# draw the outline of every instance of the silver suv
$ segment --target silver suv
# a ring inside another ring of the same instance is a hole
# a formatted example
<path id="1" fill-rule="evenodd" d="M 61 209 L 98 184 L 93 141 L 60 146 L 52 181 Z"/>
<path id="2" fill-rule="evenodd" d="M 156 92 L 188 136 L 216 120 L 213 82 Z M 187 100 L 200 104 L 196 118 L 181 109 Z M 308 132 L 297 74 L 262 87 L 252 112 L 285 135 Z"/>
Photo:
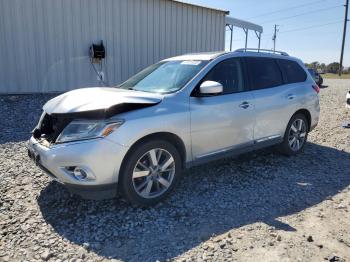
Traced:
<path id="1" fill-rule="evenodd" d="M 167 59 L 150 66 L 115 88 L 91 88 L 79 89 L 65 93 L 47 102 L 43 108 L 43 114 L 28 143 L 28 154 L 48 175 L 64 185 L 72 192 L 87 198 L 98 199 L 114 197 L 118 191 L 131 203 L 139 205 L 151 205 L 160 201 L 172 191 L 179 180 L 183 169 L 210 161 L 278 144 L 280 151 L 287 155 L 294 155 L 302 150 L 306 142 L 308 133 L 318 124 L 320 110 L 318 93 L 319 89 L 301 61 L 282 52 L 278 54 L 259 51 L 238 50 L 230 53 L 225 52 L 190 54 Z"/>

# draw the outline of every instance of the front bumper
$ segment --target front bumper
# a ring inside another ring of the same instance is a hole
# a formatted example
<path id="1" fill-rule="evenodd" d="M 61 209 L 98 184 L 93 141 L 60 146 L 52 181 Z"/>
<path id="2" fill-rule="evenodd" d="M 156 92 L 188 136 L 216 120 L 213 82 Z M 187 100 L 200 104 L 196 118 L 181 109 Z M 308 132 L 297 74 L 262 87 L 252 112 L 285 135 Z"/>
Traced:
<path id="1" fill-rule="evenodd" d="M 28 149 L 28 154 L 42 170 L 52 178 L 65 186 L 68 190 L 85 198 L 90 199 L 102 199 L 111 198 L 115 196 L 117 192 L 117 184 L 120 167 L 128 148 L 105 138 L 82 141 L 45 146 L 33 137 L 28 141 L 27 147 Z M 90 176 L 86 179 L 78 179 L 71 170 L 72 166 L 82 168 L 88 172 Z"/>

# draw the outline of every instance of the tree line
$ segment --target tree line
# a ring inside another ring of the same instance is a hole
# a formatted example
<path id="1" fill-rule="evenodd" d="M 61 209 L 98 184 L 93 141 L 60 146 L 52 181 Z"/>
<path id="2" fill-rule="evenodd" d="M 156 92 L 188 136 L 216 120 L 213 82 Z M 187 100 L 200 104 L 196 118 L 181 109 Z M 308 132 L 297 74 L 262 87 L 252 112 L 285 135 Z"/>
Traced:
<path id="1" fill-rule="evenodd" d="M 305 63 L 305 64 L 307 68 L 311 68 L 316 70 L 320 73 L 331 73 L 335 74 L 338 73 L 339 69 L 339 63 L 337 62 L 333 62 L 327 65 L 324 63 L 320 63 L 316 61 L 316 62 L 309 63 Z M 350 68 L 346 68 L 342 67 L 342 72 L 346 74 L 349 73 L 350 73 Z"/>

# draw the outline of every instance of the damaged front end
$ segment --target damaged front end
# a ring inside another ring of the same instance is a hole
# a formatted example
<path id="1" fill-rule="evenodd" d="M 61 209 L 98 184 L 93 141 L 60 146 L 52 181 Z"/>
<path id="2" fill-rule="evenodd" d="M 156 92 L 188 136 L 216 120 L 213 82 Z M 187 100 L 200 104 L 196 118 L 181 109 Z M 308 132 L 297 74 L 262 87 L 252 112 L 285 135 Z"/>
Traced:
<path id="1" fill-rule="evenodd" d="M 71 91 L 61 95 L 47 102 L 43 107 L 44 111 L 37 126 L 33 131 L 33 137 L 42 144 L 48 146 L 52 144 L 93 138 L 91 134 L 95 137 L 105 136 L 108 132 L 119 127 L 123 122 L 123 120 L 110 120 L 113 116 L 130 111 L 138 110 L 144 108 L 156 105 L 162 101 L 162 97 L 156 94 L 150 94 L 142 92 L 130 91 L 113 88 L 88 88 Z M 89 131 L 90 136 L 86 135 L 80 137 L 76 134 Z M 69 133 L 75 133 L 74 139 L 69 137 Z M 63 134 L 67 137 L 62 138 Z"/>
<path id="2" fill-rule="evenodd" d="M 52 116 L 44 112 L 43 113 L 38 124 L 34 130 L 32 132 L 33 137 L 40 142 L 41 142 L 45 145 L 49 145 L 56 142 L 56 140 L 61 133 L 64 129 L 70 122 L 74 120 L 74 118 Z"/>
<path id="3" fill-rule="evenodd" d="M 33 137 L 41 143 L 46 146 L 57 143 L 61 143 L 107 136 L 110 133 L 119 127 L 124 123 L 124 120 L 108 120 L 113 116 L 122 113 L 156 105 L 148 103 L 149 104 L 121 104 L 113 106 L 107 109 L 102 109 L 69 113 L 49 114 L 44 111 L 37 126 L 32 133 Z M 78 127 L 84 126 L 84 125 L 90 129 L 84 128 L 87 134 L 81 134 L 80 137 L 76 134 L 83 133 Z M 74 132 L 75 129 L 75 136 L 73 136 Z"/>

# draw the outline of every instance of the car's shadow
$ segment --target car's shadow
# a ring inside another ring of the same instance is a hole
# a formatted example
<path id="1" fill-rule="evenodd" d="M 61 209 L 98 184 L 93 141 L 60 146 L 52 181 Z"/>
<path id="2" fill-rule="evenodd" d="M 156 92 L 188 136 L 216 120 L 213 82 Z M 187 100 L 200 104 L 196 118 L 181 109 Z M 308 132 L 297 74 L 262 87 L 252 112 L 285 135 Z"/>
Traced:
<path id="1" fill-rule="evenodd" d="M 335 195 L 350 184 L 350 157 L 349 153 L 311 143 L 308 143 L 304 153 L 294 157 L 284 157 L 267 150 L 233 159 L 222 160 L 200 167 L 193 168 L 185 172 L 184 178 L 171 198 L 156 207 L 145 209 L 132 207 L 120 199 L 104 201 L 92 201 L 82 200 L 67 193 L 61 186 L 54 182 L 50 183 L 40 194 L 38 201 L 44 219 L 63 237 L 79 245 L 89 244 L 90 252 L 94 252 L 101 256 L 129 261 L 142 261 L 171 259 L 197 246 L 213 235 L 218 235 L 241 226 L 257 222 L 263 222 L 282 230 L 294 231 L 295 229 L 287 224 L 282 223 L 276 218 L 295 213 L 317 204 Z"/>

